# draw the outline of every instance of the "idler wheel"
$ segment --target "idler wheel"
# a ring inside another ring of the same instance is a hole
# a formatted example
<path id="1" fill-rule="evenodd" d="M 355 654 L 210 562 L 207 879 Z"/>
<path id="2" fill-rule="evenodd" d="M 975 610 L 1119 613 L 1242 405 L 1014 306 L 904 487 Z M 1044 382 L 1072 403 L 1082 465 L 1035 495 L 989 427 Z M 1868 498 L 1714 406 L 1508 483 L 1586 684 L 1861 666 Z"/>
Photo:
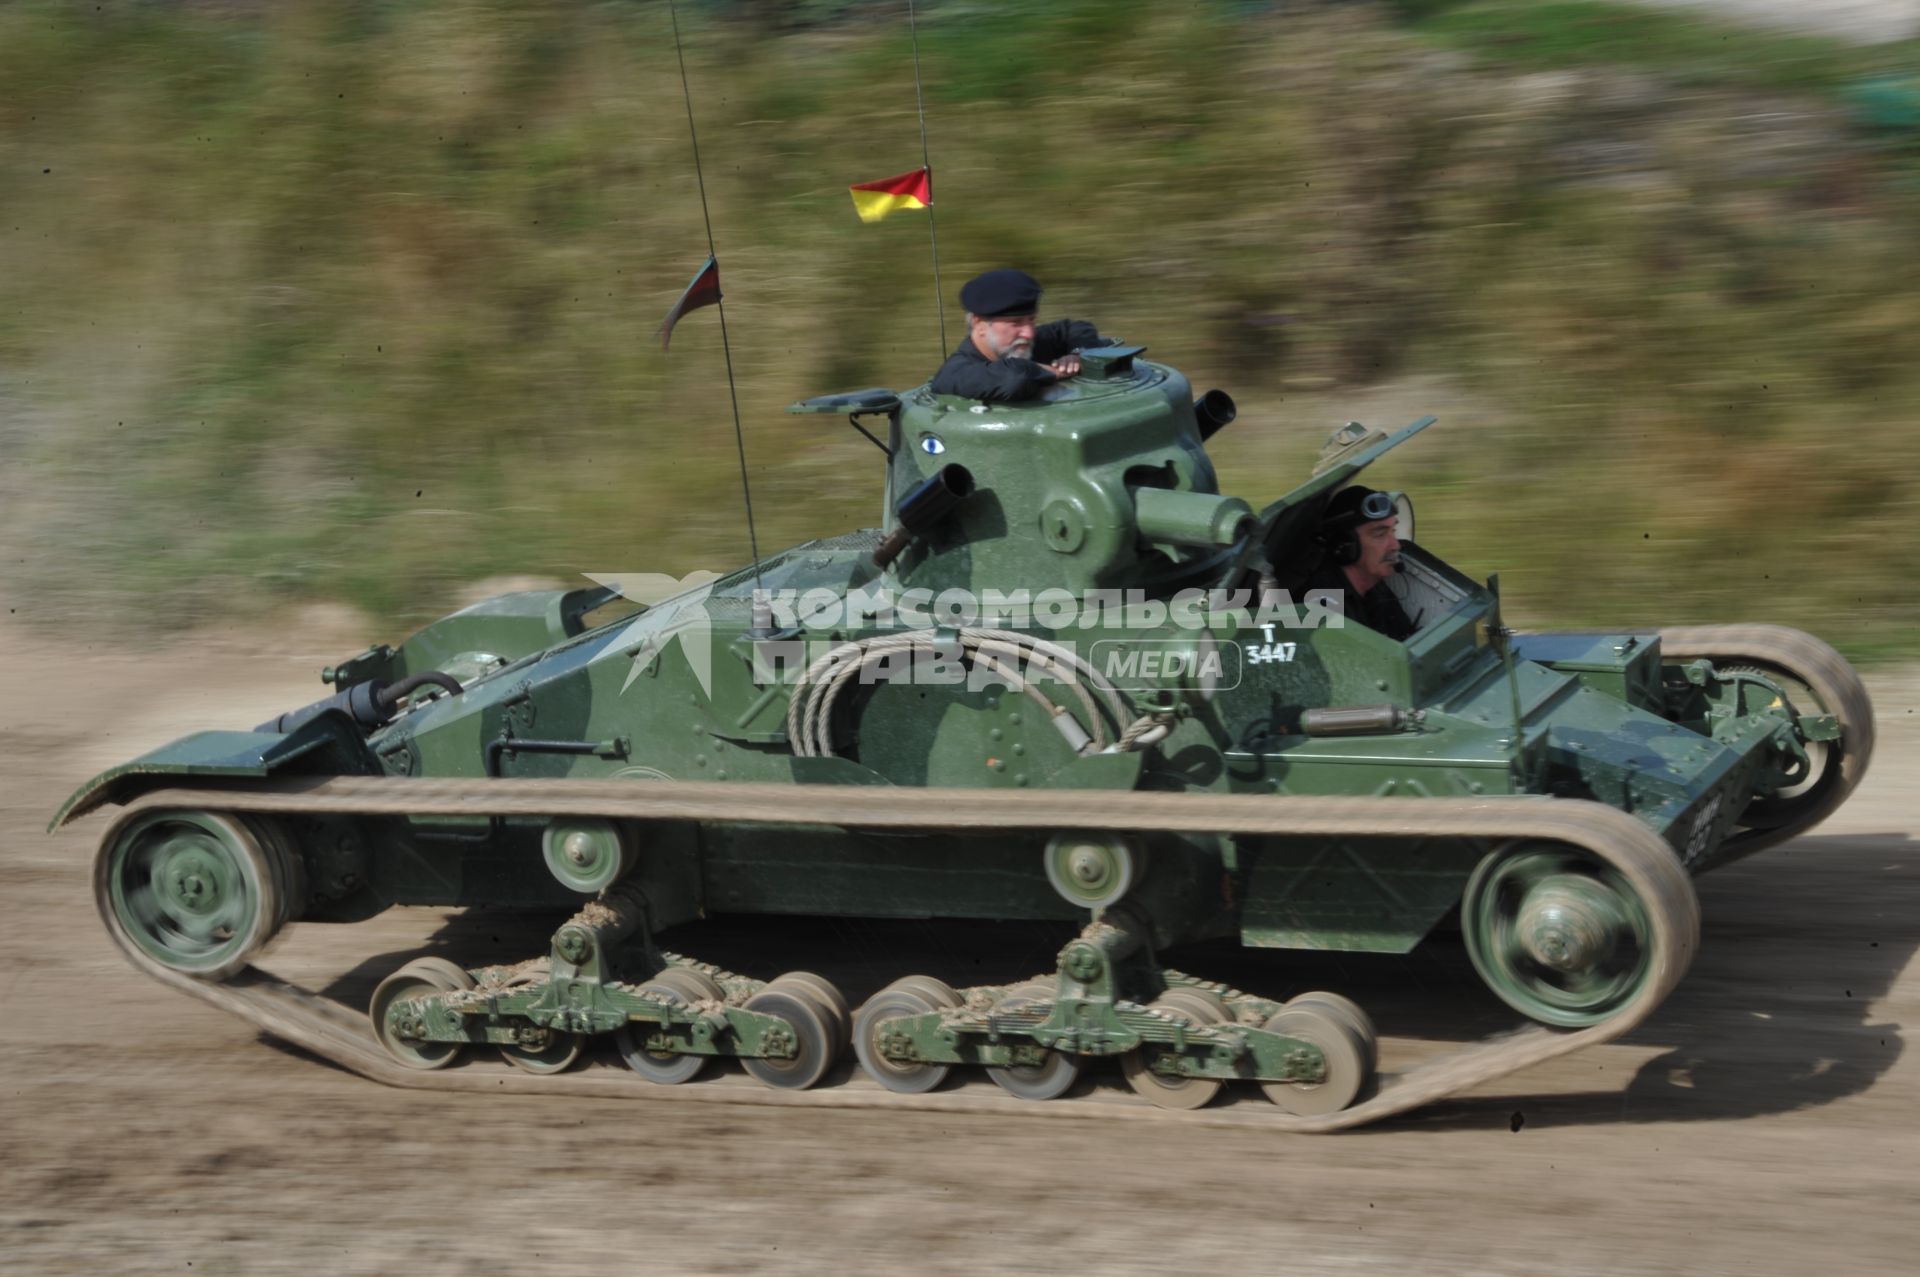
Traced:
<path id="1" fill-rule="evenodd" d="M 914 1095 L 936 1089 L 950 1076 L 951 1065 L 890 1059 L 880 1049 L 884 1024 L 888 1020 L 906 1016 L 917 1016 L 959 1005 L 957 994 L 952 1002 L 943 1001 L 921 983 L 925 978 L 908 976 L 879 991 L 861 1007 L 853 1022 L 853 1045 L 862 1068 L 886 1090 Z"/>
<path id="2" fill-rule="evenodd" d="M 1504 1002 L 1535 1020 L 1560 1027 L 1580 1027 L 1601 1022 L 1627 1005 L 1652 977 L 1651 927 L 1646 906 L 1622 875 L 1578 851 L 1550 844 L 1534 844 L 1488 854 L 1470 877 L 1462 902 L 1463 931 L 1470 959 L 1486 983 Z"/>
<path id="3" fill-rule="evenodd" d="M 474 987 L 474 981 L 465 970 L 442 958 L 416 958 L 385 979 L 377 988 L 369 1006 L 369 1015 L 376 1037 L 389 1054 L 404 1067 L 424 1071 L 447 1067 L 464 1051 L 465 1042 L 425 1041 L 419 1036 L 417 1018 L 408 1006 L 409 1001 L 423 996 L 457 992 Z"/>
<path id="4" fill-rule="evenodd" d="M 1809 741 L 1803 745 L 1808 761 L 1789 773 L 1771 796 L 1751 801 L 1738 817 L 1738 825 L 1750 829 L 1771 831 L 1812 825 L 1832 807 L 1832 791 L 1843 784 L 1841 742 Z M 1804 681 L 1779 668 L 1747 662 L 1731 662 L 1722 668 L 1727 672 L 1742 671 L 1756 673 L 1779 685 L 1793 708 L 1803 712 L 1831 712 Z"/>
<path id="5" fill-rule="evenodd" d="M 1664 628 L 1660 633 L 1663 659 L 1684 661 L 1706 658 L 1723 671 L 1747 670 L 1760 673 L 1781 688 L 1795 713 L 1832 713 L 1842 729 L 1839 741 L 1807 743 L 1808 763 L 1779 778 L 1781 787 L 1773 796 L 1749 803 L 1737 818 L 1737 828 L 1708 856 L 1688 859 L 1693 873 L 1781 843 L 1815 826 L 1839 807 L 1862 780 L 1871 760 L 1876 733 L 1872 703 L 1852 666 L 1826 643 L 1800 631 L 1774 625 L 1719 625 Z"/>
<path id="6" fill-rule="evenodd" d="M 1213 1101 L 1224 1086 L 1223 1079 L 1178 1076 L 1156 1072 L 1152 1067 L 1161 1057 L 1176 1054 L 1170 1048 L 1154 1044 L 1148 1044 L 1121 1057 L 1121 1068 L 1129 1086 L 1158 1107 L 1179 1110 L 1198 1109 Z M 1217 996 L 1202 990 L 1182 987 L 1167 990 L 1148 1009 L 1180 1020 L 1194 1027 L 1231 1022 L 1224 1004 Z"/>
<path id="7" fill-rule="evenodd" d="M 139 815 L 102 848 L 95 862 L 96 901 L 111 935 L 134 955 L 174 971 L 208 980 L 223 980 L 240 971 L 299 906 L 290 897 L 300 867 L 277 840 L 261 840 L 245 822 L 233 816 L 200 811 L 168 810 Z"/>
<path id="8" fill-rule="evenodd" d="M 644 1039 L 654 1031 L 654 1025 L 644 1022 L 630 1022 L 615 1031 L 614 1042 L 623 1061 L 635 1072 L 648 1081 L 661 1085 L 677 1085 L 690 1081 L 702 1073 L 712 1056 L 648 1050 Z M 705 1000 L 702 996 L 688 997 L 687 987 L 697 983 L 677 978 L 669 978 L 669 973 L 684 972 L 685 968 L 669 968 L 639 988 L 640 995 L 659 1002 L 685 1007 L 694 1001 Z"/>
<path id="9" fill-rule="evenodd" d="M 830 1069 L 838 1053 L 839 1039 L 831 1009 L 811 990 L 776 980 L 744 1003 L 744 1009 L 784 1019 L 793 1039 L 795 1053 L 785 1058 L 763 1057 L 743 1057 L 741 1062 L 746 1071 L 767 1086 L 777 1089 L 806 1089 L 816 1084 Z"/>
<path id="10" fill-rule="evenodd" d="M 1079 1079 L 1083 1063 L 1078 1057 L 1047 1049 L 1044 1062 L 1004 1066 L 987 1066 L 988 1076 L 1004 1090 L 1017 1097 L 1030 1100 L 1050 1100 L 1065 1094 Z M 1048 981 L 1030 981 L 1010 989 L 995 1006 L 996 1011 L 1011 1010 L 1052 1001 L 1056 991 L 1055 983 Z"/>
<path id="11" fill-rule="evenodd" d="M 1318 1116 L 1338 1112 L 1350 1105 L 1373 1074 L 1368 1064 L 1369 1048 L 1343 1014 L 1319 1002 L 1285 1006 L 1262 1026 L 1268 1031 L 1310 1043 L 1322 1052 L 1327 1070 L 1319 1083 L 1264 1081 L 1259 1084 L 1266 1096 L 1286 1112 L 1300 1116 Z"/>

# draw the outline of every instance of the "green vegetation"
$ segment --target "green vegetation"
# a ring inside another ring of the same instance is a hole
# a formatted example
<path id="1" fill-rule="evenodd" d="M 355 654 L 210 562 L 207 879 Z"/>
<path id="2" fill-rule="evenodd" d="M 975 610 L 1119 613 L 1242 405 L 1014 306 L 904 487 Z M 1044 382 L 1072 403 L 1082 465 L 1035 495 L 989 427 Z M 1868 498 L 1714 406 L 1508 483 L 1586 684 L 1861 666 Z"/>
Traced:
<path id="1" fill-rule="evenodd" d="M 1417 492 L 1424 539 L 1469 570 L 1499 571 L 1522 621 L 1578 625 L 1757 617 L 1807 625 L 1858 656 L 1920 651 L 1920 559 L 1916 547 L 1920 203 L 1909 156 L 1854 131 L 1840 102 L 1849 83 L 1885 69 L 1886 51 L 1751 33 L 1606 4 L 1473 1 L 1281 8 L 1066 0 L 1029 6 L 920 6 L 945 293 L 975 270 L 1013 261 L 1048 280 L 1051 311 L 1089 316 L 1240 399 L 1242 420 L 1217 442 L 1227 488 L 1257 501 L 1293 486 L 1329 428 L 1354 415 L 1387 426 L 1431 408 L 1447 419 L 1380 478 Z M 653 327 L 707 253 L 667 10 L 659 4 L 291 0 L 284 4 L 17 4 L 0 11 L 0 492 L 8 601 L 30 617 L 181 625 L 292 599 L 341 598 L 399 628 L 441 611 L 455 586 L 489 575 L 736 566 L 747 554 L 717 313 L 695 313 L 662 354 Z M 914 168 L 921 153 L 907 27 L 890 5 L 708 5 L 680 10 L 763 551 L 875 520 L 880 474 L 871 446 L 848 430 L 780 410 L 808 393 L 923 380 L 942 355 L 922 216 L 858 224 L 845 185 Z"/>
<path id="2" fill-rule="evenodd" d="M 1659 10 L 1597 0 L 1390 0 L 1390 7 L 1420 36 L 1492 60 L 1537 68 L 1627 64 L 1662 73 L 1679 85 L 1843 93 L 1865 75 L 1913 70 L 1920 43 L 1913 41 L 1862 48 L 1815 37 L 1740 28 L 1702 20 L 1696 12 Z"/>

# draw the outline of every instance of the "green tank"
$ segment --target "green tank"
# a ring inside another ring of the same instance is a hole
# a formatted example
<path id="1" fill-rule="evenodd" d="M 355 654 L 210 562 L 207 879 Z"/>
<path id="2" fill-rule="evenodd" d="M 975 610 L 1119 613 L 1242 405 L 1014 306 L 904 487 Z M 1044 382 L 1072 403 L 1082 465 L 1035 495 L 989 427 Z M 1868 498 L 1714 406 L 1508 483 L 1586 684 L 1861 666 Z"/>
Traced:
<path id="1" fill-rule="evenodd" d="M 635 610 L 636 579 L 490 599 L 323 672 L 335 694 L 249 731 L 200 732 L 99 775 L 68 799 L 53 825 L 108 807 L 93 881 L 105 926 L 138 969 L 379 1080 L 413 1086 L 606 1090 L 609 1068 L 567 1069 L 603 1039 L 647 1082 L 681 1084 L 725 1056 L 765 1086 L 841 1097 L 929 1091 L 976 1067 L 1017 1097 L 1051 1099 L 1110 1057 L 1137 1094 L 1161 1108 L 1195 1109 L 1233 1083 L 1254 1083 L 1278 1104 L 1268 1121 L 1299 1130 L 1355 1125 L 1628 1031 L 1676 986 L 1698 941 L 1693 875 L 1799 834 L 1832 812 L 1858 783 L 1872 753 L 1873 713 L 1856 675 L 1828 646 L 1801 632 L 1757 624 L 1625 633 L 1515 633 L 1502 623 L 1497 582 L 1471 580 L 1416 537 L 1410 499 L 1388 493 L 1402 545 L 1391 588 L 1416 628 L 1403 642 L 1359 623 L 1307 584 L 1328 553 L 1323 511 L 1368 465 L 1431 425 L 1336 431 L 1311 476 L 1263 509 L 1220 492 L 1205 442 L 1235 416 L 1231 398 L 1120 347 L 1084 353 L 1082 374 L 1026 405 L 877 390 L 808 400 L 793 411 L 847 417 L 883 450 L 884 526 L 807 543 Z M 717 914 L 1028 920 L 1061 926 L 1057 964 L 1024 982 L 960 990 L 907 973 L 854 1008 L 829 981 L 800 970 L 765 981 L 659 948 L 658 937 L 686 921 Z M 1161 964 L 1170 945 L 1229 936 L 1247 947 L 1403 954 L 1456 915 L 1475 970 L 1532 1027 L 1402 1074 L 1382 1075 L 1367 1013 L 1335 992 L 1277 1000 Z M 563 917 L 546 953 L 507 968 L 416 958 L 381 982 L 365 1019 L 249 966 L 288 923 L 355 923 L 396 905 L 529 907 Z"/>

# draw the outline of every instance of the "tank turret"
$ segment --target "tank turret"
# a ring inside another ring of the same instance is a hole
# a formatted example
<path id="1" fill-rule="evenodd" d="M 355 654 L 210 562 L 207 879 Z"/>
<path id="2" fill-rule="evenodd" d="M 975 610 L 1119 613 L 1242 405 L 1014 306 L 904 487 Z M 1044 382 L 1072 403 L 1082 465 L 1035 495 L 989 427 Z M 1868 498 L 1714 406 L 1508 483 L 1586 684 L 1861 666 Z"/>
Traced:
<path id="1" fill-rule="evenodd" d="M 1221 495 L 1204 439 L 1233 417 L 1233 402 L 1220 390 L 1195 399 L 1188 379 L 1174 369 L 1139 358 L 1143 347 L 1112 347 L 1082 352 L 1082 372 L 1029 403 L 988 404 L 932 393 L 924 387 L 895 400 L 890 412 L 889 533 L 897 526 L 895 494 L 905 494 L 954 464 L 964 467 L 976 490 L 934 531 L 918 538 L 894 563 L 901 584 L 930 590 L 1008 588 L 1085 590 L 1126 586 L 1154 589 L 1198 581 L 1224 564 L 1229 550 L 1252 530 L 1253 510 L 1243 499 Z M 838 410 L 840 399 L 796 405 L 797 410 Z"/>

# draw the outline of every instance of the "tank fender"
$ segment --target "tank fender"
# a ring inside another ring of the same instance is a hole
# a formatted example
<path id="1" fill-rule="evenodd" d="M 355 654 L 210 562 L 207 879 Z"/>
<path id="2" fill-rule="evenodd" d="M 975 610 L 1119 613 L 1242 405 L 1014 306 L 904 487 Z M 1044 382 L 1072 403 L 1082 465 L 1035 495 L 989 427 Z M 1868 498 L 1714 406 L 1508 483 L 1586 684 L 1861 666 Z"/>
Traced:
<path id="1" fill-rule="evenodd" d="M 107 803 L 122 803 L 180 777 L 263 777 L 290 774 L 331 775 L 381 775 L 384 771 L 349 716 L 340 710 L 328 710 L 287 734 L 240 731 L 206 731 L 189 735 L 97 775 L 74 792 L 51 819 L 49 833 Z"/>

